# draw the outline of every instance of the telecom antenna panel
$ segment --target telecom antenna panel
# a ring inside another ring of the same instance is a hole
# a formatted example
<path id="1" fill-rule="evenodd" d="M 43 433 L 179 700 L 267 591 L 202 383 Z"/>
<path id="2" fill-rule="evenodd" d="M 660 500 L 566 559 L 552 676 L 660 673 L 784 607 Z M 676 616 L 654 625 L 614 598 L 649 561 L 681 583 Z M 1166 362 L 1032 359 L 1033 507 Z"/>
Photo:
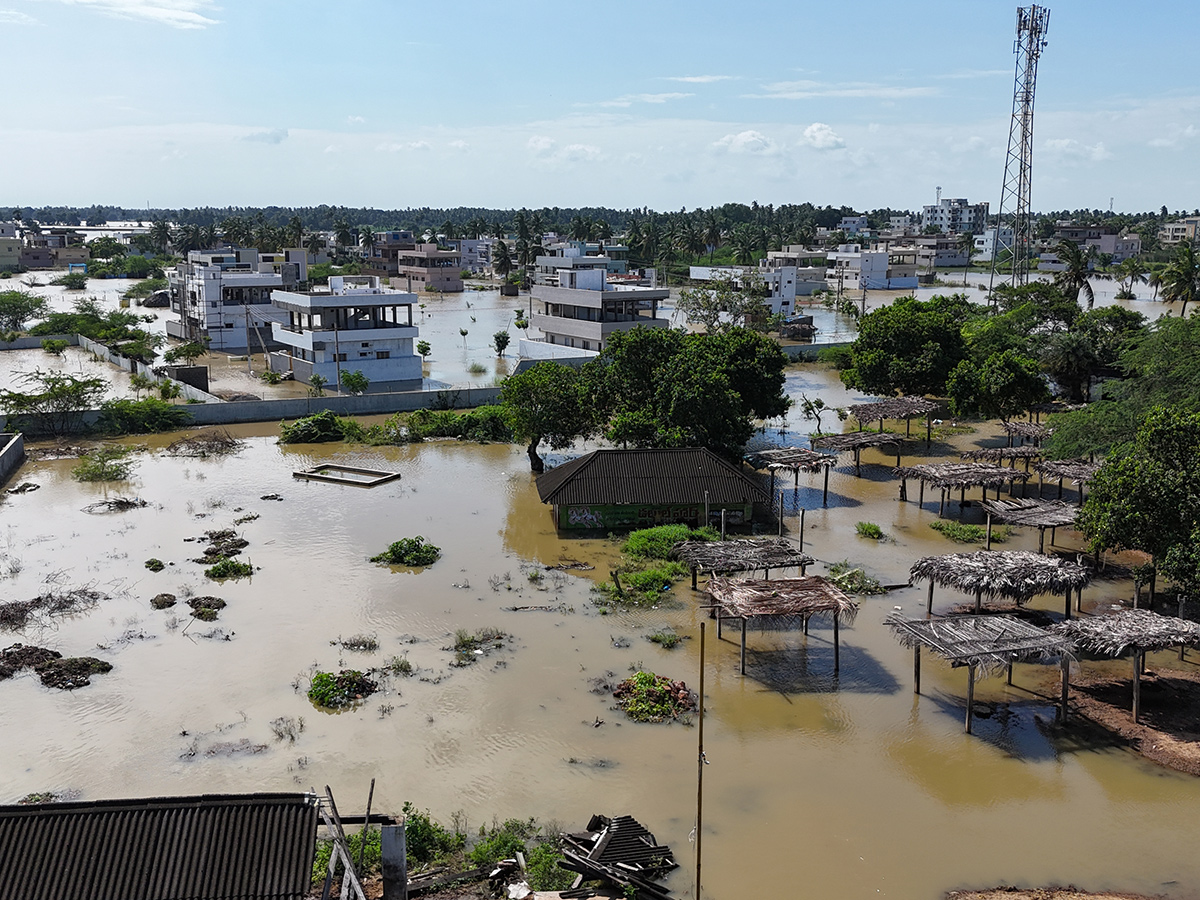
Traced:
<path id="1" fill-rule="evenodd" d="M 1048 30 L 1050 11 L 1047 7 L 1033 6 L 1017 8 L 1017 35 L 1014 47 L 1016 58 L 1014 94 L 1004 178 L 999 209 L 997 214 L 990 286 L 995 287 L 997 280 L 1017 286 L 1027 284 L 1032 242 L 1031 206 L 1034 106 L 1038 60 L 1047 43 L 1045 37 Z M 1011 217 L 1011 238 L 1002 238 L 1002 226 L 1006 212 Z M 1001 253 L 1007 249 L 1009 257 L 1000 263 Z"/>

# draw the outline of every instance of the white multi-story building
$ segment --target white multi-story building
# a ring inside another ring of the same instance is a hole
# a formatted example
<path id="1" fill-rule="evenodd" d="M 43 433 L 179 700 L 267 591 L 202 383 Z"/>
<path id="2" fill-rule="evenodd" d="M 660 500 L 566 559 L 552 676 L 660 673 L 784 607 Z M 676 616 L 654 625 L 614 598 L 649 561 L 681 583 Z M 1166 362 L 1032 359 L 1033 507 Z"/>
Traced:
<path id="1" fill-rule="evenodd" d="M 11 238 L 17 238 L 17 228 L 16 223 L 12 221 L 0 222 L 0 239 Z"/>
<path id="2" fill-rule="evenodd" d="M 534 311 L 530 323 L 543 334 L 548 343 L 594 351 L 602 351 L 606 338 L 612 333 L 640 327 L 656 328 L 669 326 L 669 320 L 658 317 L 658 304 L 670 296 L 667 288 L 645 287 L 608 283 L 603 257 L 584 257 L 599 261 L 600 265 L 588 268 L 567 265 L 556 272 L 554 283 L 536 282 L 531 291 Z"/>
<path id="3" fill-rule="evenodd" d="M 837 229 L 842 231 L 849 236 L 853 236 L 869 229 L 869 223 L 866 216 L 847 216 L 842 218 Z"/>
<path id="4" fill-rule="evenodd" d="M 986 261 L 990 261 L 994 259 L 997 250 L 996 227 L 990 227 L 981 234 L 975 236 L 974 243 L 976 256 Z M 1000 229 L 999 246 L 1012 248 L 1014 237 L 1013 228 L 1003 227 Z"/>
<path id="5" fill-rule="evenodd" d="M 491 270 L 492 249 L 497 239 L 486 237 L 477 239 L 464 238 L 446 240 L 447 245 L 460 254 L 461 268 L 467 270 L 474 274 L 480 274 Z"/>
<path id="6" fill-rule="evenodd" d="M 822 280 L 818 283 L 800 279 L 796 265 L 778 264 L 771 267 L 764 265 L 767 260 L 762 260 L 759 267 L 725 266 L 691 266 L 689 276 L 694 281 L 712 281 L 722 278 L 728 278 L 736 289 L 741 290 L 751 281 L 757 277 L 766 293 L 762 302 L 772 315 L 788 316 L 793 313 L 797 294 L 810 295 L 815 288 L 824 288 L 824 265 L 820 270 Z"/>
<path id="7" fill-rule="evenodd" d="M 1200 217 L 1188 217 L 1161 226 L 1158 233 L 1159 241 L 1164 244 L 1171 245 L 1186 241 L 1195 241 L 1200 223 Z"/>
<path id="8" fill-rule="evenodd" d="M 420 383 L 422 376 L 421 358 L 414 353 L 414 342 L 420 330 L 413 324 L 412 308 L 418 299 L 416 294 L 381 288 L 379 276 L 330 276 L 328 288 L 305 292 L 274 290 L 270 300 L 283 319 L 272 324 L 273 339 L 285 349 L 271 355 L 271 368 L 277 371 L 291 371 L 297 380 L 307 381 L 315 374 L 325 378 L 328 384 L 337 386 L 343 373 L 361 371 L 373 385 L 393 387 L 398 383 Z"/>
<path id="9" fill-rule="evenodd" d="M 935 226 L 943 233 L 956 234 L 968 232 L 981 234 L 988 226 L 989 206 L 987 202 L 971 204 L 964 198 L 952 199 L 941 199 L 938 204 L 923 207 L 922 223 L 924 227 Z"/>
<path id="10" fill-rule="evenodd" d="M 918 286 L 917 271 L 917 250 L 913 248 L 899 248 L 864 250 L 859 244 L 844 244 L 828 254 L 829 265 L 826 282 L 829 289 L 846 291 L 862 289 L 889 290 L 914 288 Z"/>
<path id="11" fill-rule="evenodd" d="M 271 323 L 283 320 L 281 312 L 271 305 L 271 291 L 297 285 L 307 280 L 307 256 L 302 248 L 262 254 L 254 248 L 232 248 L 226 250 L 190 251 L 186 261 L 167 273 L 172 310 L 179 314 L 179 321 L 167 321 L 167 334 L 186 340 L 208 340 L 210 349 L 231 352 L 255 352 L 264 349 L 271 338 Z"/>

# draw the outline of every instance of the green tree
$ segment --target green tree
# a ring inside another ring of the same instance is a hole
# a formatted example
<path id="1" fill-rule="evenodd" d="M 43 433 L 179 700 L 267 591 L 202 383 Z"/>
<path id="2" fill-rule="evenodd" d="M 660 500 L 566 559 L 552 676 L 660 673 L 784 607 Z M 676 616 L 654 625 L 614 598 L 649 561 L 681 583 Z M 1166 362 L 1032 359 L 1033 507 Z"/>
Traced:
<path id="1" fill-rule="evenodd" d="M 309 382 L 309 396 L 320 397 L 324 396 L 324 386 L 329 383 L 327 378 L 314 372 L 310 377 Z"/>
<path id="2" fill-rule="evenodd" d="M 944 395 L 949 375 L 968 354 L 961 323 L 974 311 L 972 305 L 963 297 L 936 296 L 928 301 L 919 301 L 909 296 L 869 313 L 859 320 L 859 335 L 851 346 L 851 367 L 841 372 L 841 379 L 849 386 L 878 396 L 905 395 Z"/>
<path id="3" fill-rule="evenodd" d="M 431 353 L 431 346 L 429 342 L 425 340 L 418 340 L 416 347 L 417 351 L 424 361 Z"/>
<path id="4" fill-rule="evenodd" d="M 492 265 L 493 271 L 503 279 L 513 270 L 513 264 L 507 244 L 502 240 L 498 240 L 493 247 L 492 252 Z"/>
<path id="5" fill-rule="evenodd" d="M 965 232 L 960 234 L 957 241 L 959 250 L 965 258 L 963 286 L 967 286 L 967 276 L 971 266 L 972 257 L 975 255 L 976 251 L 974 234 L 970 232 Z"/>
<path id="6" fill-rule="evenodd" d="M 1087 299 L 1087 308 L 1092 310 L 1094 303 L 1094 292 L 1089 281 L 1090 269 L 1088 257 L 1079 245 L 1067 240 L 1061 240 L 1056 247 L 1057 259 L 1065 267 L 1054 275 L 1054 282 L 1061 287 L 1065 295 L 1077 303 L 1081 292 Z"/>
<path id="7" fill-rule="evenodd" d="M 41 318 L 47 315 L 49 308 L 47 301 L 43 298 L 26 291 L 18 290 L 0 291 L 0 331 L 22 331 L 30 319 Z"/>
<path id="8" fill-rule="evenodd" d="M 360 370 L 343 372 L 341 378 L 342 388 L 354 395 L 361 395 L 367 391 L 370 382 L 368 377 Z"/>
<path id="9" fill-rule="evenodd" d="M 543 440 L 553 449 L 563 449 L 577 439 L 594 432 L 594 421 L 590 412 L 592 408 L 585 395 L 581 378 L 575 369 L 550 361 L 544 361 L 519 374 L 506 378 L 501 390 L 500 401 L 506 418 L 517 440 L 525 442 L 532 472 L 544 472 L 544 463 L 538 451 Z"/>
<path id="10" fill-rule="evenodd" d="M 1137 299 L 1133 289 L 1138 283 L 1144 281 L 1148 271 L 1144 263 L 1136 257 L 1129 257 L 1119 264 L 1117 271 L 1121 286 L 1120 291 L 1116 294 L 1117 299 Z"/>
<path id="11" fill-rule="evenodd" d="M 511 337 L 507 330 L 502 330 L 497 332 L 493 336 L 493 344 L 498 355 L 502 357 L 505 350 L 511 341 Z"/>
<path id="12" fill-rule="evenodd" d="M 89 256 L 94 259 L 109 260 L 126 255 L 128 248 L 111 236 L 102 236 L 94 239 L 88 244 Z"/>
<path id="13" fill-rule="evenodd" d="M 1041 357 L 1044 370 L 1066 391 L 1071 402 L 1078 403 L 1090 399 L 1090 384 L 1092 375 L 1099 364 L 1099 359 L 1092 342 L 1085 334 L 1078 332 L 1059 332 L 1050 339 Z"/>
<path id="14" fill-rule="evenodd" d="M 1196 252 L 1195 246 L 1192 242 L 1184 241 L 1179 244 L 1172 260 L 1162 273 L 1162 292 L 1164 300 L 1171 302 L 1182 302 L 1180 316 L 1185 318 L 1189 302 L 1200 300 L 1200 256 Z"/>
<path id="15" fill-rule="evenodd" d="M 681 290 L 676 309 L 684 313 L 689 322 L 703 326 L 706 332 L 713 333 L 744 325 L 764 311 L 762 278 L 753 272 L 739 286 L 730 274 L 722 272 L 707 283 Z"/>
<path id="16" fill-rule="evenodd" d="M 29 391 L 0 390 L 0 409 L 9 419 L 8 428 L 18 427 L 33 434 L 45 434 L 57 438 L 82 430 L 84 412 L 97 407 L 107 392 L 107 382 L 100 378 L 79 378 L 65 373 L 36 371 L 18 376 L 20 382 L 30 387 Z"/>
<path id="17" fill-rule="evenodd" d="M 974 415 L 1005 420 L 1051 398 L 1037 362 L 1012 350 L 990 356 L 981 367 L 972 360 L 964 360 L 957 365 L 947 382 L 946 390 L 952 410 L 958 415 Z"/>
<path id="18" fill-rule="evenodd" d="M 163 361 L 170 364 L 181 362 L 189 366 L 194 364 L 196 359 L 204 356 L 208 351 L 207 345 L 201 341 L 190 341 L 178 345 L 165 352 L 163 356 Z"/>

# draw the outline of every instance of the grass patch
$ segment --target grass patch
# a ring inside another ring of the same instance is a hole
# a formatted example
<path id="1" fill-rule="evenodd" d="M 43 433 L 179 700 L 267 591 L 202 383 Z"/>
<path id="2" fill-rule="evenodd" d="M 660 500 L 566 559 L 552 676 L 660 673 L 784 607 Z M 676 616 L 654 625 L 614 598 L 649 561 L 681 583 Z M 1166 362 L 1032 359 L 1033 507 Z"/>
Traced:
<path id="1" fill-rule="evenodd" d="M 238 579 L 253 576 L 253 566 L 235 559 L 223 558 L 204 571 L 206 577 L 213 580 Z"/>
<path id="2" fill-rule="evenodd" d="M 671 550 L 675 544 L 687 540 L 713 541 L 719 539 L 719 532 L 709 526 L 695 529 L 683 524 L 671 524 L 636 530 L 629 534 L 622 548 L 623 552 L 636 557 L 648 559 L 668 559 Z"/>
<path id="3" fill-rule="evenodd" d="M 934 426 L 931 430 L 931 437 L 940 440 L 953 436 L 976 433 L 976 429 L 972 426 L 956 423 L 944 423 L 941 425 Z"/>
<path id="4" fill-rule="evenodd" d="M 639 671 L 617 685 L 613 692 L 618 708 L 622 709 L 631 720 L 642 722 L 660 722 L 674 719 L 685 713 L 695 709 L 696 703 L 691 691 L 682 681 L 674 681 L 651 672 Z"/>
<path id="5" fill-rule="evenodd" d="M 377 637 L 372 634 L 356 634 L 344 639 L 339 636 L 336 640 L 329 642 L 334 646 L 340 646 L 344 649 L 355 652 L 374 652 L 378 650 L 379 644 Z"/>
<path id="6" fill-rule="evenodd" d="M 930 523 L 931 528 L 956 543 L 973 544 L 983 544 L 986 540 L 987 532 L 984 526 L 969 524 L 948 520 L 938 520 Z M 998 543 L 1006 542 L 1012 534 L 1012 527 L 1005 525 L 993 526 L 992 535 L 992 541 Z"/>
<path id="7" fill-rule="evenodd" d="M 362 673 L 355 670 L 341 670 L 336 674 L 318 671 L 313 677 L 307 693 L 309 700 L 318 706 L 333 709 L 345 708 L 377 691 L 378 684 Z"/>
<path id="8" fill-rule="evenodd" d="M 158 558 L 151 558 L 146 560 L 144 564 L 145 568 L 152 572 L 160 572 L 165 568 L 165 564 Z"/>
<path id="9" fill-rule="evenodd" d="M 194 597 L 187 600 L 187 605 L 192 608 L 192 616 L 201 621 L 208 622 L 215 621 L 218 617 L 218 612 L 227 605 L 223 599 L 211 596 Z"/>
<path id="10" fill-rule="evenodd" d="M 72 474 L 75 479 L 82 482 L 113 481 L 127 481 L 137 462 L 128 458 L 132 452 L 130 448 L 115 444 L 100 447 L 81 457 L 79 462 L 72 470 Z"/>
<path id="11" fill-rule="evenodd" d="M 620 583 L 620 588 L 615 581 L 603 582 L 596 588 L 604 597 L 604 604 L 618 604 L 630 606 L 652 606 L 661 603 L 664 595 L 677 580 L 690 573 L 684 564 L 673 561 L 665 561 L 639 568 L 626 566 L 613 572 Z"/>
<path id="12" fill-rule="evenodd" d="M 866 574 L 862 568 L 853 566 L 846 559 L 831 565 L 829 571 L 829 580 L 840 589 L 848 593 L 863 595 L 876 595 L 886 593 L 886 589 L 882 585 L 879 580 Z"/>
<path id="13" fill-rule="evenodd" d="M 468 372 L 473 375 L 477 376 L 481 376 L 488 373 L 488 368 L 484 365 L 477 362 L 473 362 L 468 367 Z"/>
<path id="14" fill-rule="evenodd" d="M 385 662 L 382 668 L 383 672 L 388 674 L 409 677 L 414 674 L 415 668 L 411 662 L 406 657 L 394 656 Z"/>
<path id="15" fill-rule="evenodd" d="M 674 632 L 664 631 L 659 631 L 648 636 L 648 640 L 659 645 L 665 649 L 672 649 L 680 643 L 684 638 Z"/>
<path id="16" fill-rule="evenodd" d="M 564 858 L 556 840 L 537 843 L 526 855 L 527 867 L 527 881 L 531 889 L 538 891 L 562 891 L 571 887 L 576 874 L 561 868 L 556 864 Z"/>
<path id="17" fill-rule="evenodd" d="M 475 866 L 482 867 L 489 866 L 502 859 L 514 858 L 517 852 L 523 852 L 526 848 L 526 841 L 536 835 L 538 831 L 535 819 L 525 820 L 509 819 L 486 830 L 481 828 L 480 839 L 466 856 Z"/>
<path id="18" fill-rule="evenodd" d="M 429 543 L 420 535 L 413 538 L 404 538 L 394 542 L 384 551 L 369 560 L 374 562 L 415 567 L 422 567 L 432 565 L 441 555 L 441 549 Z"/>
<path id="19" fill-rule="evenodd" d="M 447 649 L 454 650 L 455 658 L 451 664 L 460 667 L 473 664 L 477 659 L 492 650 L 501 647 L 508 636 L 503 630 L 492 627 L 485 627 L 473 633 L 463 629 L 456 629 L 453 645 Z"/>
<path id="20" fill-rule="evenodd" d="M 880 526 L 871 522 L 863 522 L 861 521 L 856 523 L 855 529 L 858 536 L 864 537 L 878 541 L 885 538 L 885 534 Z"/>

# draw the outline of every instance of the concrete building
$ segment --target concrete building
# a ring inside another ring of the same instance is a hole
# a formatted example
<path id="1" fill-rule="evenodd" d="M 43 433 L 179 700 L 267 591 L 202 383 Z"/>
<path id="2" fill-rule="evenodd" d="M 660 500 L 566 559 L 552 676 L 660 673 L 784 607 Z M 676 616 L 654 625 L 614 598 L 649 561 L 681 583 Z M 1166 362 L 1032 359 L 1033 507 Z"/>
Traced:
<path id="1" fill-rule="evenodd" d="M 911 244 L 917 251 L 916 261 L 920 272 L 933 273 L 937 267 L 963 267 L 967 265 L 967 257 L 958 243 L 958 236 L 954 234 L 919 236 L 911 239 Z"/>
<path id="2" fill-rule="evenodd" d="M 414 249 L 418 244 L 413 232 L 405 230 L 374 231 L 374 242 L 364 259 L 363 274 L 376 276 L 382 279 L 397 277 L 399 273 L 399 256 L 401 252 Z"/>
<path id="3" fill-rule="evenodd" d="M 23 241 L 17 237 L 13 227 L 10 234 L 5 226 L 11 227 L 13 223 L 0 223 L 0 271 L 7 271 L 12 272 L 18 270 L 21 266 L 21 258 L 23 246 Z"/>
<path id="4" fill-rule="evenodd" d="M 869 224 L 866 216 L 846 216 L 841 219 L 837 229 L 842 231 L 848 236 L 855 236 L 864 231 L 869 230 Z"/>
<path id="5" fill-rule="evenodd" d="M 590 263 L 586 260 L 602 260 L 604 269 L 611 275 L 626 274 L 628 270 L 628 248 L 620 244 L 606 244 L 602 242 L 573 241 L 552 242 L 545 245 L 546 255 L 536 257 L 534 278 L 536 282 L 539 272 L 553 279 L 553 274 L 558 268 L 571 265 L 587 268 L 599 265 L 598 263 Z M 584 260 L 578 263 L 568 263 L 567 260 Z M 541 283 L 553 283 L 552 279 Z"/>
<path id="6" fill-rule="evenodd" d="M 607 280 L 607 273 L 602 265 L 592 268 L 564 267 L 557 272 L 557 284 L 537 283 L 532 288 L 533 313 L 530 323 L 540 330 L 547 342 L 590 351 L 601 351 L 609 334 L 639 327 L 669 327 L 669 320 L 657 316 L 659 302 L 668 298 L 670 292 L 665 288 L 645 287 L 611 284 Z"/>
<path id="7" fill-rule="evenodd" d="M 17 227 L 16 222 L 12 221 L 0 222 L 0 239 L 17 238 Z"/>
<path id="8" fill-rule="evenodd" d="M 922 223 L 924 227 L 935 226 L 944 234 L 957 234 L 966 232 L 981 233 L 988 227 L 989 206 L 987 202 L 971 204 L 964 198 L 951 199 L 941 199 L 938 204 L 923 207 Z"/>
<path id="9" fill-rule="evenodd" d="M 179 321 L 167 321 L 167 334 L 187 340 L 209 340 L 211 349 L 232 352 L 259 351 L 272 340 L 272 323 L 286 321 L 284 312 L 271 305 L 271 291 L 296 286 L 307 279 L 307 255 L 303 249 L 290 249 L 277 253 L 260 255 L 254 248 L 232 248 L 218 251 L 190 251 L 186 262 L 167 272 L 171 307 L 179 316 Z"/>
<path id="10" fill-rule="evenodd" d="M 797 297 L 810 296 L 815 290 L 825 290 L 828 267 L 828 251 L 809 249 L 801 245 L 785 245 L 781 250 L 768 252 L 764 259 L 759 260 L 759 270 L 771 270 L 791 267 L 795 269 L 795 293 Z"/>
<path id="11" fill-rule="evenodd" d="M 859 244 L 844 244 L 828 254 L 830 266 L 825 283 L 829 289 L 847 291 L 866 289 L 875 290 L 893 290 L 914 288 L 918 286 L 917 269 L 917 249 L 912 247 L 898 247 L 864 250 Z"/>
<path id="12" fill-rule="evenodd" d="M 419 292 L 429 290 L 448 292 L 462 292 L 464 287 L 461 275 L 461 257 L 458 251 L 440 249 L 435 243 L 419 243 L 412 247 L 398 249 L 396 254 L 397 274 L 391 280 L 393 287 Z"/>
<path id="13" fill-rule="evenodd" d="M 1197 231 L 1200 226 L 1200 217 L 1193 216 L 1181 219 L 1175 222 L 1167 223 L 1160 227 L 1158 234 L 1159 240 L 1162 244 L 1169 245 L 1177 244 L 1185 241 L 1194 242 L 1197 236 Z"/>
<path id="14" fill-rule="evenodd" d="M 373 385 L 393 387 L 400 383 L 419 384 L 422 378 L 422 360 L 414 351 L 414 342 L 420 330 L 413 324 L 412 307 L 418 300 L 416 294 L 385 289 L 377 276 L 330 276 L 328 288 L 304 292 L 273 290 L 270 301 L 284 320 L 272 322 L 272 338 L 285 349 L 271 355 L 271 368 L 276 371 L 292 371 L 296 380 L 307 381 L 315 374 L 324 377 L 329 385 L 338 385 L 341 373 L 361 371 Z"/>
<path id="15" fill-rule="evenodd" d="M 53 268 L 55 264 L 53 250 L 46 247 L 35 247 L 26 245 L 20 249 L 19 266 L 24 269 L 46 269 Z"/>
<path id="16" fill-rule="evenodd" d="M 773 268 L 759 267 L 724 266 L 719 267 L 691 266 L 689 276 L 694 281 L 711 281 L 721 278 L 729 278 L 737 290 L 742 290 L 748 281 L 757 276 L 766 292 L 762 302 L 771 315 L 791 315 L 794 309 L 798 282 L 796 266 L 780 265 Z M 806 281 L 806 294 L 811 294 L 813 289 Z M 825 287 L 823 280 L 819 287 Z"/>
<path id="17" fill-rule="evenodd" d="M 459 239 L 451 239 L 447 241 L 448 246 L 459 253 L 462 270 L 468 270 L 473 274 L 483 274 L 491 271 L 492 249 L 496 242 L 494 238 L 487 237 L 476 239 L 463 238 Z"/>
<path id="18" fill-rule="evenodd" d="M 997 249 L 996 228 L 991 226 L 981 234 L 976 235 L 974 241 L 976 256 L 990 262 L 994 257 Z M 1000 231 L 999 245 L 1011 248 L 1014 238 L 1013 229 L 1004 226 Z"/>

